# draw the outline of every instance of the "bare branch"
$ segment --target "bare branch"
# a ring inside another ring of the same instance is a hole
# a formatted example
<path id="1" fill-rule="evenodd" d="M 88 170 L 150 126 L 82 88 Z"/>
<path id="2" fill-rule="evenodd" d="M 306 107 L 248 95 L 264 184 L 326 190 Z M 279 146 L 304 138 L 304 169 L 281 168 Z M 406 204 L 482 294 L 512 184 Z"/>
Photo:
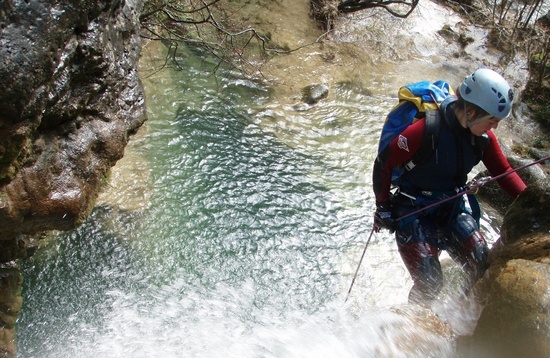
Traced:
<path id="1" fill-rule="evenodd" d="M 348 13 L 364 10 L 364 9 L 380 7 L 384 9 L 394 16 L 401 18 L 405 18 L 409 16 L 414 10 L 418 4 L 419 0 L 345 0 L 339 4 L 338 8 L 341 12 Z M 399 8 L 408 8 L 408 10 L 404 12 L 397 10 Z"/>
<path id="2" fill-rule="evenodd" d="M 268 37 L 263 35 L 253 28 L 249 27 L 238 29 L 228 27 L 217 18 L 225 15 L 215 6 L 221 0 L 150 0 L 145 2 L 143 14 L 140 18 L 143 30 L 143 36 L 146 38 L 165 42 L 169 48 L 167 60 L 175 66 L 179 66 L 176 55 L 177 42 L 186 42 L 203 48 L 219 61 L 214 70 L 215 71 L 224 63 L 242 72 L 251 73 L 265 77 L 261 73 L 261 67 L 269 55 L 288 54 L 316 43 L 320 43 L 327 33 L 312 42 L 293 49 L 284 49 L 273 45 Z M 261 61 L 253 60 L 259 56 L 263 59 Z"/>

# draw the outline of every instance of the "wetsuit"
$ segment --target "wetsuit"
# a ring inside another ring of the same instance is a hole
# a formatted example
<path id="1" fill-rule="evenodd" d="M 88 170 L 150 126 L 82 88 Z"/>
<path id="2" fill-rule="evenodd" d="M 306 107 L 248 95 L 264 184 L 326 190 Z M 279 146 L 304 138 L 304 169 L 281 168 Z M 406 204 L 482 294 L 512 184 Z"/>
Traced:
<path id="1" fill-rule="evenodd" d="M 467 129 L 462 127 L 450 105 L 442 114 L 440 133 L 436 148 L 428 159 L 402 175 L 398 190 L 393 197 L 390 193 L 392 169 L 397 166 L 408 162 L 419 148 L 424 138 L 425 120 L 420 120 L 409 126 L 380 154 L 375 162 L 373 173 L 373 186 L 377 203 L 392 202 L 392 218 L 399 218 L 422 207 L 454 195 L 466 185 L 468 172 L 482 160 L 492 177 L 512 170 L 492 131 L 481 137 L 476 137 Z M 443 284 L 442 271 L 438 257 L 441 250 L 447 250 L 451 257 L 462 266 L 468 275 L 470 286 L 482 276 L 487 267 L 488 246 L 479 229 L 479 220 L 466 205 L 465 197 L 459 197 L 401 220 L 397 224 L 395 235 L 399 252 L 414 282 L 408 301 L 416 302 L 433 300 L 438 294 Z M 514 197 L 527 187 L 515 172 L 498 179 L 498 183 L 509 194 Z"/>

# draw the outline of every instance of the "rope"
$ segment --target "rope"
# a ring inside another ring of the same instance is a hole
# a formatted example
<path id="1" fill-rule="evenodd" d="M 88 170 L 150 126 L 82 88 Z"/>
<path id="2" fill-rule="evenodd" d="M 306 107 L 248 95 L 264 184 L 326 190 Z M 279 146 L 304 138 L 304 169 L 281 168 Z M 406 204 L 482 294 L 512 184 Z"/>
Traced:
<path id="1" fill-rule="evenodd" d="M 354 275 L 350 286 L 348 291 L 344 302 L 348 302 L 347 301 L 351 292 L 358 273 L 369 244 L 375 230 L 374 225 L 373 226 L 369 236 L 364 248 L 359 262 Z"/>
<path id="2" fill-rule="evenodd" d="M 466 184 L 465 188 L 454 195 L 443 199 L 414 211 L 395 219 L 395 223 L 399 221 L 434 207 L 443 203 L 454 199 L 462 196 L 465 194 L 477 194 L 477 193 L 481 187 L 490 182 L 495 181 L 504 177 L 508 175 L 524 169 L 531 166 L 545 161 L 550 160 L 550 156 L 537 160 L 501 174 L 494 177 L 484 177 L 477 179 L 475 179 L 470 182 Z"/>

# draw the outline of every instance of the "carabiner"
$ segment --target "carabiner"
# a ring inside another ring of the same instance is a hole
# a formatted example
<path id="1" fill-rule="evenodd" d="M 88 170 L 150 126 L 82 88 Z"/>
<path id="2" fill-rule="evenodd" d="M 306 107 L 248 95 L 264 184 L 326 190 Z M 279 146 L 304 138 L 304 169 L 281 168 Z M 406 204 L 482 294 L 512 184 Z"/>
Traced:
<path id="1" fill-rule="evenodd" d="M 478 193 L 480 188 L 488 182 L 492 178 L 487 176 L 488 177 L 477 178 L 479 179 L 473 179 L 470 183 L 466 184 L 467 192 L 474 194 Z"/>

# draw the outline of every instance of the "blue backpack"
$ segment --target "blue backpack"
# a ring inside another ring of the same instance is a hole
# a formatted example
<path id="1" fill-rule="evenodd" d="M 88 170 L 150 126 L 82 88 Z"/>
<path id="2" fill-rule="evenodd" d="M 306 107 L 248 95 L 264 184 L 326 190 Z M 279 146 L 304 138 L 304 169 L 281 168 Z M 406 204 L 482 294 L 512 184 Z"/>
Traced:
<path id="1" fill-rule="evenodd" d="M 406 85 L 400 88 L 398 92 L 399 103 L 390 111 L 383 126 L 379 142 L 378 155 L 389 146 L 390 142 L 406 129 L 410 125 L 420 119 L 426 118 L 426 123 L 424 139 L 421 146 L 410 161 L 401 167 L 395 168 L 392 174 L 392 184 L 398 184 L 399 178 L 405 171 L 411 170 L 420 163 L 429 158 L 436 146 L 439 138 L 442 102 L 446 99 L 454 97 L 454 92 L 448 83 L 440 80 L 432 83 L 428 81 L 424 81 Z"/>

